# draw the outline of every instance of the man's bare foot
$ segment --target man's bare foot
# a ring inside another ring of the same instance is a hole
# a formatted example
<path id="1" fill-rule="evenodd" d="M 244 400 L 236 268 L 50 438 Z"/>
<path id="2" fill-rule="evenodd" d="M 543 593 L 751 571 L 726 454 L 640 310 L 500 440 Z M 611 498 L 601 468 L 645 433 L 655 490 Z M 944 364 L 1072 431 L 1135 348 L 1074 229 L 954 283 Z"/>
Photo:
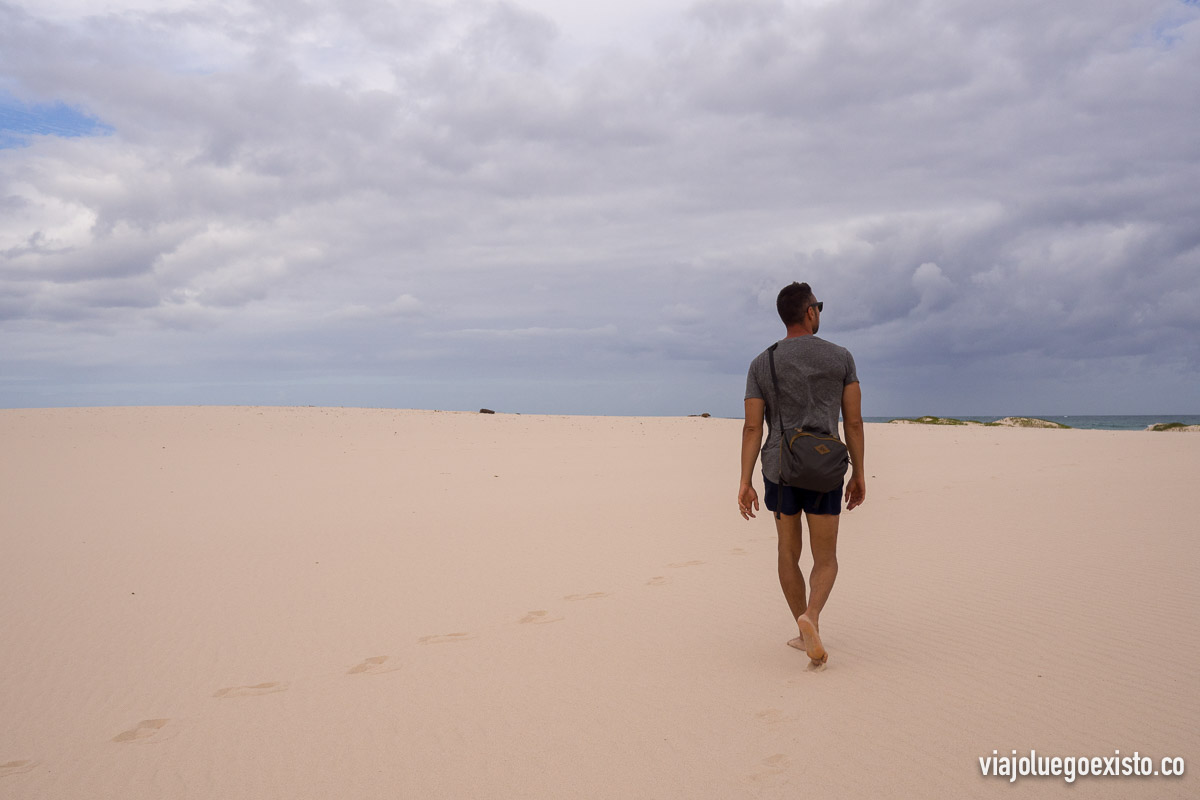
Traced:
<path id="1" fill-rule="evenodd" d="M 815 625 L 807 616 L 802 614 L 796 620 L 805 644 L 805 650 L 813 663 L 824 663 L 827 658 L 827 653 L 821 641 L 819 634 Z"/>
<path id="2" fill-rule="evenodd" d="M 805 650 L 804 636 L 799 636 L 792 639 L 787 642 L 788 646 L 792 647 L 799 650 Z"/>

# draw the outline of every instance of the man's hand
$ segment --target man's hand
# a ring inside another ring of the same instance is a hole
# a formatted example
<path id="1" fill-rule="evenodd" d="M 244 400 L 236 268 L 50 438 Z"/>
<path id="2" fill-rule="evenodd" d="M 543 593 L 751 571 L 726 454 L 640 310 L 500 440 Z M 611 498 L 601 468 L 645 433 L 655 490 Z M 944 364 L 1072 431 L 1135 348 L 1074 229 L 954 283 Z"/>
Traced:
<path id="1" fill-rule="evenodd" d="M 866 498 L 866 482 L 864 477 L 859 473 L 853 472 L 846 489 L 847 511 L 852 510 L 863 503 Z"/>
<path id="2" fill-rule="evenodd" d="M 758 497 L 756 491 L 751 484 L 742 484 L 739 490 L 738 499 L 740 514 L 747 520 L 755 517 L 754 511 L 759 509 Z"/>

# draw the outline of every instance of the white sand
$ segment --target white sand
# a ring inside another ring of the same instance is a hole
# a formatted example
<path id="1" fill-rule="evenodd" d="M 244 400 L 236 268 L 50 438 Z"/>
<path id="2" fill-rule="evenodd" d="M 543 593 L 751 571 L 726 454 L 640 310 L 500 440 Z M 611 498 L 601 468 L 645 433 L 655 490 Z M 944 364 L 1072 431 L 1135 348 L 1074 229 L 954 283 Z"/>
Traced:
<path id="1" fill-rule="evenodd" d="M 1148 433 L 867 425 L 869 500 L 842 520 L 839 579 L 821 621 L 829 667 L 810 673 L 805 654 L 784 645 L 796 632 L 775 577 L 775 532 L 769 513 L 745 523 L 735 508 L 740 421 L 712 419 L 552 417 L 347 409 L 242 407 L 0 410 L 0 798 L 423 798 L 1196 797 L 1197 778 L 1021 778 L 1014 784 L 980 776 L 979 757 L 993 754 L 1105 755 L 1200 756 L 1198 534 L 1200 439 Z"/>

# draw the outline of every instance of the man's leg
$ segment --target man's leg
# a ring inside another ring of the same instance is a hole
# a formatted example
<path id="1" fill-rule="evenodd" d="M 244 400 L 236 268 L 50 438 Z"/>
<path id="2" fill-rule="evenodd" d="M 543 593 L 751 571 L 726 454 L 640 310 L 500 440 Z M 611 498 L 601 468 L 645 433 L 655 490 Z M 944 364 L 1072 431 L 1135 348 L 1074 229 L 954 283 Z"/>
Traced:
<path id="1" fill-rule="evenodd" d="M 822 662 L 827 656 L 819 637 L 819 616 L 831 592 L 838 570 L 836 551 L 838 529 L 840 517 L 836 515 L 806 514 L 809 526 L 810 542 L 814 564 L 810 574 L 811 592 L 806 608 L 798 616 L 797 623 L 805 639 L 806 650 L 813 661 Z"/>
<path id="2" fill-rule="evenodd" d="M 799 564 L 803 549 L 802 514 L 798 513 L 790 516 L 781 514 L 776 520 L 778 539 L 778 572 L 780 584 L 794 619 L 804 613 L 807 608 L 805 580 Z M 804 649 L 802 638 L 798 637 L 787 643 L 799 649 Z"/>

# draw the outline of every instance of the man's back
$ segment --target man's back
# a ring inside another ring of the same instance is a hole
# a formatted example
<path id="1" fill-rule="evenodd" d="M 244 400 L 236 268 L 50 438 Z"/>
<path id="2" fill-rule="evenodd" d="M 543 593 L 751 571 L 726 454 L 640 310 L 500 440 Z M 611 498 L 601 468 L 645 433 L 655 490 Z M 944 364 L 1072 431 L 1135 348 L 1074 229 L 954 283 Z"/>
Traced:
<path id="1" fill-rule="evenodd" d="M 763 470 L 767 477 L 777 483 L 779 479 L 779 457 L 778 404 L 782 402 L 783 427 L 817 431 L 836 437 L 844 386 L 858 380 L 853 357 L 846 349 L 813 335 L 782 339 L 775 349 L 775 365 L 782 401 L 778 399 L 771 375 L 768 351 L 764 351 L 752 361 L 747 375 L 746 399 L 759 398 L 764 400 L 769 434 L 762 450 Z"/>

